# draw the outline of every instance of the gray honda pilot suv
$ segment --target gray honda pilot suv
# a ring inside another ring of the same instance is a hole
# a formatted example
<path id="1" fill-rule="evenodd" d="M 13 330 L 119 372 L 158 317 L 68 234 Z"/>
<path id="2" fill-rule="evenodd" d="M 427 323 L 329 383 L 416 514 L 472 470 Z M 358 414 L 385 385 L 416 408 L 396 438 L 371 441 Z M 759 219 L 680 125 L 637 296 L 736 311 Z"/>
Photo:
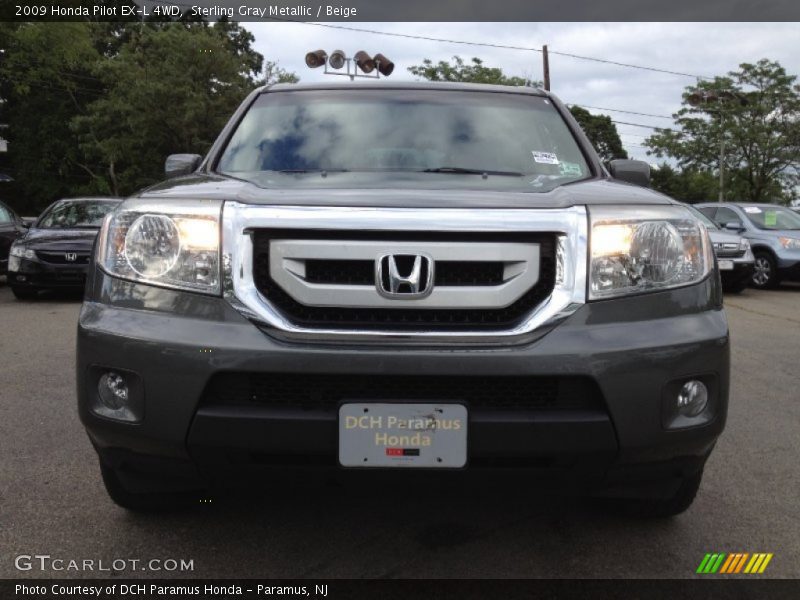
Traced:
<path id="1" fill-rule="evenodd" d="M 77 392 L 80 416 L 99 455 L 103 479 L 114 502 L 134 510 L 196 499 L 230 473 L 254 483 L 274 481 L 266 473 L 322 473 L 356 481 L 424 479 L 452 483 L 481 477 L 523 483 L 547 481 L 606 496 L 638 514 L 671 515 L 685 510 L 695 498 L 706 461 L 725 425 L 729 383 L 729 336 L 714 256 L 705 227 L 681 204 L 646 188 L 647 164 L 620 160 L 605 168 L 570 113 L 554 95 L 537 89 L 447 84 L 332 85 L 326 83 L 259 88 L 243 102 L 206 156 L 174 155 L 167 160 L 168 180 L 127 199 L 103 222 L 78 326 Z"/>

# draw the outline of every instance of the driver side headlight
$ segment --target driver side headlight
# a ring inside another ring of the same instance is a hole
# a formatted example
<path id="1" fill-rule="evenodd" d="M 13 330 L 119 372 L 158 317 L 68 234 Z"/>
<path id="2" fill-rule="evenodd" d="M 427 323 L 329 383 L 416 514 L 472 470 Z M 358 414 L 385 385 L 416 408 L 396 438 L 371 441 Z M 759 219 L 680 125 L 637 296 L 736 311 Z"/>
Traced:
<path id="1" fill-rule="evenodd" d="M 210 294 L 220 294 L 220 220 L 222 203 L 218 201 L 184 201 L 180 200 L 157 202 L 135 200 L 127 201 L 105 219 L 98 243 L 98 264 L 110 275 L 131 281 Z"/>
<path id="2" fill-rule="evenodd" d="M 687 285 L 701 281 L 713 267 L 714 259 L 706 228 L 682 206 L 612 206 L 590 207 L 590 236 L 589 300 L 596 300 L 650 291 L 655 291 Z"/>

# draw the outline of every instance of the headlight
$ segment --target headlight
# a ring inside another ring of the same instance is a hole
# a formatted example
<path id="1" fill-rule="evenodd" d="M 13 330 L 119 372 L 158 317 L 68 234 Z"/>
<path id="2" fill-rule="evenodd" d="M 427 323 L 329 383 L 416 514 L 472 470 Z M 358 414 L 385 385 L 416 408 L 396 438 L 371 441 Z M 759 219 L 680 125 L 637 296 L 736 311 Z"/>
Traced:
<path id="1" fill-rule="evenodd" d="M 748 239 L 743 237 L 740 240 L 740 247 L 739 245 L 740 250 L 749 250 L 750 248 L 750 243 Z"/>
<path id="2" fill-rule="evenodd" d="M 600 299 L 636 293 L 666 289 L 698 282 L 708 274 L 714 263 L 711 246 L 706 229 L 686 209 L 676 206 L 630 207 L 622 206 L 590 207 L 591 226 L 589 299 Z"/>
<path id="3" fill-rule="evenodd" d="M 220 293 L 220 223 L 221 201 L 172 201 L 168 202 L 128 201 L 105 219 L 98 244 L 98 263 L 111 275 L 133 281 L 212 294 Z"/>
<path id="4" fill-rule="evenodd" d="M 28 259 L 36 259 L 36 255 L 34 250 L 25 247 L 17 243 L 13 243 L 10 249 L 10 256 Z"/>
<path id="5" fill-rule="evenodd" d="M 800 249 L 800 239 L 789 238 L 785 237 L 779 237 L 778 240 L 784 249 Z"/>

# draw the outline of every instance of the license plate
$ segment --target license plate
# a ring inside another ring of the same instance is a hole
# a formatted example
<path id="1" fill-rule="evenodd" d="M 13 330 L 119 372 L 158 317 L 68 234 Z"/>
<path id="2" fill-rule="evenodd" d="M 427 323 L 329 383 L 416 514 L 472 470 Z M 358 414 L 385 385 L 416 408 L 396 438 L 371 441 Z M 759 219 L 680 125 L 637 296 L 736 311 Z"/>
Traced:
<path id="1" fill-rule="evenodd" d="M 363 403 L 348 403 L 341 406 L 339 412 L 339 463 L 345 467 L 450 468 L 460 468 L 466 465 L 467 457 L 467 408 L 460 404 Z"/>
<path id="2" fill-rule="evenodd" d="M 720 270 L 733 270 L 734 266 L 734 264 L 732 260 L 720 260 L 719 259 L 718 264 Z"/>

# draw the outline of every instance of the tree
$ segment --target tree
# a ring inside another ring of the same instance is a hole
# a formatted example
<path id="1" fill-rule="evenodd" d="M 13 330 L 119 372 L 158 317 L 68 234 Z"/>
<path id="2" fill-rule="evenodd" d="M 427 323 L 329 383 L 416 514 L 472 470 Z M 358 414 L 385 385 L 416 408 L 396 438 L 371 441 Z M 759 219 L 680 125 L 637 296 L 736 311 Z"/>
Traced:
<path id="1" fill-rule="evenodd" d="M 83 194 L 127 194 L 162 178 L 164 157 L 179 151 L 205 153 L 234 109 L 252 89 L 265 82 L 297 80 L 294 76 L 252 49 L 253 35 L 235 23 L 174 22 L 153 20 L 142 23 L 113 22 L 35 23 L 12 27 L 0 22 L 0 101 L 0 122 L 8 124 L 9 153 L 2 168 L 14 177 L 18 195 L 14 207 L 31 214 L 58 198 Z"/>
<path id="2" fill-rule="evenodd" d="M 677 170 L 665 162 L 655 168 L 651 169 L 651 187 L 678 200 L 691 203 L 710 201 L 717 197 L 718 189 L 718 179 L 713 172 L 706 170 L 687 169 Z"/>
<path id="3" fill-rule="evenodd" d="M 700 171 L 724 169 L 726 197 L 754 201 L 776 201 L 785 203 L 795 196 L 800 177 L 800 92 L 795 76 L 788 75 L 778 62 L 764 59 L 755 64 L 743 63 L 738 70 L 688 88 L 683 95 L 683 107 L 675 115 L 675 129 L 660 129 L 644 143 L 650 148 L 649 153 L 660 157 L 669 156 L 675 158 L 679 166 Z M 699 97 L 722 99 L 715 102 L 702 102 L 698 105 L 691 105 Z M 724 159 L 720 160 L 720 142 L 724 143 Z"/>
<path id="4" fill-rule="evenodd" d="M 86 113 L 73 118 L 72 126 L 79 139 L 85 162 L 81 164 L 101 188 L 105 185 L 109 193 L 121 195 L 161 179 L 164 157 L 175 152 L 205 153 L 235 108 L 254 86 L 262 64 L 260 55 L 254 57 L 247 47 L 250 40 L 228 24 L 218 28 L 196 23 L 169 23 L 145 27 L 136 32 L 113 60 L 101 62 L 94 73 L 106 83 L 108 92 L 88 106 Z M 91 165 L 103 164 L 100 170 Z"/>
<path id="5" fill-rule="evenodd" d="M 72 117 L 85 111 L 88 104 L 102 94 L 103 84 L 92 75 L 92 66 L 100 57 L 93 44 L 90 23 L 64 23 L 56 26 L 48 23 L 23 24 L 4 34 L 4 58 L 0 70 L 4 99 L 3 122 L 8 124 L 7 137 L 9 142 L 8 163 L 10 173 L 14 178 L 17 197 L 10 199 L 18 210 L 33 214 L 59 197 L 69 193 L 85 193 L 86 175 L 78 165 L 79 150 L 77 141 L 69 126 Z"/>
<path id="6" fill-rule="evenodd" d="M 407 69 L 415 76 L 431 81 L 462 82 L 515 86 L 542 87 L 542 83 L 521 77 L 504 75 L 500 68 L 485 67 L 481 59 L 475 57 L 471 59 L 471 64 L 466 64 L 460 56 L 453 56 L 453 64 L 446 61 L 441 61 L 435 64 L 429 59 L 424 59 L 422 65 L 411 66 Z"/>
<path id="7" fill-rule="evenodd" d="M 570 110 L 603 161 L 609 161 L 613 159 L 627 159 L 628 155 L 624 149 L 615 125 L 609 116 L 601 115 L 593 115 L 580 106 L 573 105 Z"/>

